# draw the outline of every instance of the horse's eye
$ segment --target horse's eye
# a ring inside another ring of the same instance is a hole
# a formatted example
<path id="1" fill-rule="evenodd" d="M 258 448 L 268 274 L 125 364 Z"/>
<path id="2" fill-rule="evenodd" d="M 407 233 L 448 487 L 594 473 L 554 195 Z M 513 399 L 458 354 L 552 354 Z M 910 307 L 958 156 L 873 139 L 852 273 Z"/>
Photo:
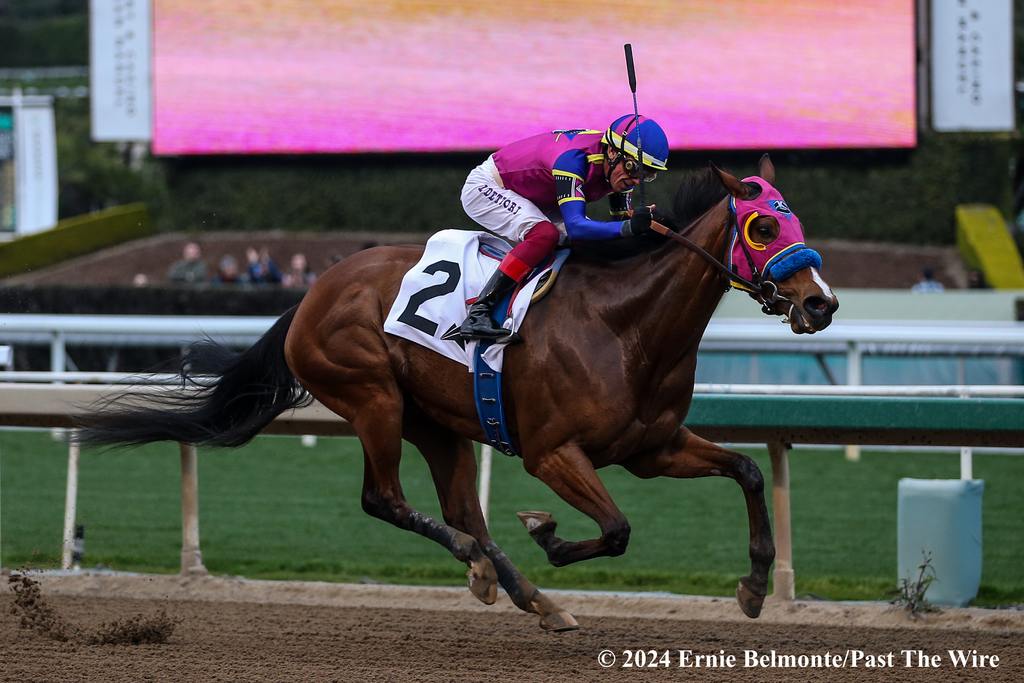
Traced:
<path id="1" fill-rule="evenodd" d="M 758 228 L 759 235 L 765 238 L 770 238 L 772 235 L 772 230 L 771 225 L 767 224 L 761 224 Z"/>

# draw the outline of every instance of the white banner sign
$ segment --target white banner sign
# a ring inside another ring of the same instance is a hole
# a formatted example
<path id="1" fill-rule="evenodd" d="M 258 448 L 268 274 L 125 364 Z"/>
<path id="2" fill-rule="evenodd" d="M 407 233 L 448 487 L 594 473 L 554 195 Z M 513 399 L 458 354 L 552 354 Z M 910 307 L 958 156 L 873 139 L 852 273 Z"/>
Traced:
<path id="1" fill-rule="evenodd" d="M 151 0 L 93 0 L 90 4 L 90 83 L 92 136 L 95 141 L 147 141 L 151 139 Z"/>
<path id="2" fill-rule="evenodd" d="M 55 124 L 52 106 L 48 104 L 44 106 L 23 105 L 14 107 L 16 202 L 16 233 L 21 234 L 33 233 L 53 227 L 57 223 L 58 205 L 58 193 Z"/>
<path id="3" fill-rule="evenodd" d="M 938 131 L 1009 131 L 1015 128 L 1013 89 L 1013 10 L 1011 0 L 933 0 L 931 11 L 932 98 L 933 128 Z"/>

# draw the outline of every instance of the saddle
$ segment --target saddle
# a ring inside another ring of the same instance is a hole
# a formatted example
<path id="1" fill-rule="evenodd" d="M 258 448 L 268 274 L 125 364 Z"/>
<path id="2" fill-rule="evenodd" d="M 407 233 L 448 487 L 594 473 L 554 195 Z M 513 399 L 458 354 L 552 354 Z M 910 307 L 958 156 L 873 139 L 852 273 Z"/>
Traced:
<path id="1" fill-rule="evenodd" d="M 515 297 L 520 290 L 534 279 L 539 277 L 530 299 L 531 304 L 538 302 L 550 292 L 554 285 L 561 268 L 569 254 L 569 249 L 564 248 L 555 250 L 550 257 L 533 269 L 514 291 L 508 296 L 504 297 L 500 303 L 505 305 L 495 307 L 495 311 L 502 310 L 507 310 L 508 303 Z M 511 249 L 501 249 L 493 243 L 481 241 L 480 246 L 480 252 L 500 261 Z"/>
<path id="2" fill-rule="evenodd" d="M 443 230 L 429 239 L 420 260 L 405 274 L 398 294 L 384 323 L 384 331 L 423 346 L 464 365 L 473 373 L 478 410 L 483 428 L 493 446 L 510 455 L 516 453 L 506 428 L 501 398 L 501 376 L 505 344 L 486 341 L 464 341 L 457 331 L 467 312 L 467 301 L 473 300 L 511 247 L 507 242 L 487 233 L 458 230 Z M 515 333 L 526 315 L 530 304 L 541 299 L 552 290 L 559 270 L 568 256 L 569 250 L 561 249 L 541 265 L 515 290 L 495 306 L 492 313 L 496 324 Z"/>

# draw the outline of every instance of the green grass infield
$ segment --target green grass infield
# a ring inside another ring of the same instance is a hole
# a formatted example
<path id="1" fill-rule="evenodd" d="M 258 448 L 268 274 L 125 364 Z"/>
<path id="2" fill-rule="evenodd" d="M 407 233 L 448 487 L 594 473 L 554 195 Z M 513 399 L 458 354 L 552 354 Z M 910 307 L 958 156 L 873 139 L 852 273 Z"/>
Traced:
<path id="1" fill-rule="evenodd" d="M 465 567 L 433 542 L 370 517 L 361 510 L 362 457 L 358 442 L 351 438 L 319 439 L 314 447 L 303 447 L 297 437 L 262 437 L 240 450 L 201 450 L 199 457 L 201 540 L 204 563 L 212 573 L 258 578 L 452 585 L 464 584 Z M 749 571 L 746 511 L 739 486 L 726 478 L 639 480 L 616 466 L 601 471 L 601 477 L 632 525 L 629 551 L 619 558 L 601 558 L 562 568 L 551 567 L 513 514 L 520 509 L 550 510 L 559 522 L 559 535 L 570 540 L 595 537 L 596 526 L 523 470 L 519 460 L 495 454 L 490 517 L 493 538 L 537 585 L 555 588 L 662 591 L 706 595 L 732 595 L 738 578 Z M 901 477 L 959 478 L 959 458 L 951 453 L 864 452 L 860 463 L 847 462 L 840 450 L 797 450 L 790 455 L 794 554 L 797 595 L 834 599 L 884 600 L 896 586 L 896 528 L 897 482 Z M 103 566 L 122 571 L 177 572 L 181 542 L 179 457 L 175 444 L 158 444 L 134 450 L 82 453 L 80 468 L 78 522 L 85 525 L 85 567 Z M 59 566 L 68 449 L 45 431 L 0 431 L 0 564 L 6 568 Z M 976 453 L 974 475 L 985 480 L 982 585 L 976 604 L 990 606 L 1024 602 L 1024 577 L 1021 572 L 1024 520 L 1017 482 L 1024 481 L 1024 457 Z M 406 447 L 401 482 L 412 505 L 427 514 L 441 516 L 428 471 L 416 450 Z M 747 450 L 771 479 L 765 451 Z"/>

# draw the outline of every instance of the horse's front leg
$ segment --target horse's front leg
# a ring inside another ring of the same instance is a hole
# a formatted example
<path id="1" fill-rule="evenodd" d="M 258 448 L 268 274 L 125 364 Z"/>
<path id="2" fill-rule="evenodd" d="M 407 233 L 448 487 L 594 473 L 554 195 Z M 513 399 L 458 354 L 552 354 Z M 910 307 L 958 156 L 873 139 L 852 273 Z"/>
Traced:
<path id="1" fill-rule="evenodd" d="M 767 591 L 769 570 L 776 555 L 764 495 L 764 481 L 760 469 L 752 459 L 740 453 L 725 449 L 694 434 L 682 427 L 674 436 L 669 446 L 662 450 L 649 452 L 622 463 L 631 473 L 643 478 L 663 477 L 692 478 L 710 476 L 724 476 L 734 478 L 744 491 L 747 507 L 749 524 L 751 575 L 741 578 L 737 591 L 737 598 L 744 614 L 755 619 L 760 613 Z"/>
<path id="2" fill-rule="evenodd" d="M 568 444 L 538 456 L 528 455 L 523 459 L 526 470 L 546 484 L 565 501 L 595 521 L 601 530 L 601 537 L 572 543 L 555 536 L 556 523 L 549 513 L 532 511 L 517 514 L 535 540 L 546 552 L 551 565 L 560 566 L 600 556 L 618 556 L 625 552 L 630 534 L 630 527 L 624 515 L 617 507 L 598 476 L 591 461 L 579 447 Z"/>

